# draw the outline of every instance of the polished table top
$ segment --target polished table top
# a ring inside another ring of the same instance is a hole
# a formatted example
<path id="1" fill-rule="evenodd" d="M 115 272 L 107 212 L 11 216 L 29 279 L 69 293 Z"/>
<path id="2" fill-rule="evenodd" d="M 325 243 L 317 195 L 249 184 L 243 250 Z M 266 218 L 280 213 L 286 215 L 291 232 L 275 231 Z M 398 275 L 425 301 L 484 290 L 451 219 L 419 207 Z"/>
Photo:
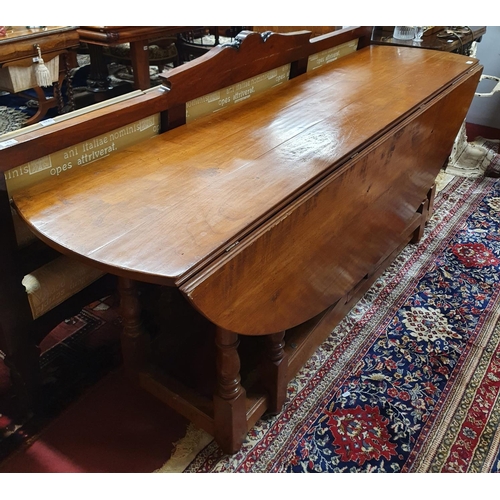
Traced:
<path id="1" fill-rule="evenodd" d="M 149 52 L 146 48 L 151 41 L 169 37 L 174 37 L 180 33 L 190 30 L 194 27 L 176 26 L 80 26 L 78 32 L 81 42 L 88 43 L 92 70 L 90 87 L 94 90 L 106 90 L 109 86 L 107 80 L 107 65 L 103 58 L 103 47 L 107 47 L 126 43 L 130 43 L 130 56 L 134 78 L 134 89 L 145 89 L 150 88 Z"/>
<path id="2" fill-rule="evenodd" d="M 78 30 L 81 40 L 88 43 L 103 45 L 111 45 L 170 36 L 193 29 L 195 27 L 181 26 L 80 26 Z"/>
<path id="3" fill-rule="evenodd" d="M 258 97 L 158 136 L 82 168 L 76 168 L 63 179 L 54 178 L 16 194 L 13 201 L 21 215 L 39 236 L 66 254 L 74 255 L 115 274 L 150 282 L 177 286 L 239 242 L 281 209 L 377 136 L 383 130 L 404 117 L 415 107 L 440 90 L 443 85 L 477 64 L 477 60 L 443 52 L 381 46 L 372 46 L 264 92 Z M 420 79 L 422 66 L 434 78 Z"/>
<path id="4" fill-rule="evenodd" d="M 8 30 L 6 36 L 0 38 L 0 64 L 4 64 L 10 62 L 37 55 L 33 45 L 39 43 L 43 53 L 45 53 L 79 46 L 79 39 L 76 26 L 49 26 L 42 28 L 26 28 L 16 27 L 16 29 Z"/>

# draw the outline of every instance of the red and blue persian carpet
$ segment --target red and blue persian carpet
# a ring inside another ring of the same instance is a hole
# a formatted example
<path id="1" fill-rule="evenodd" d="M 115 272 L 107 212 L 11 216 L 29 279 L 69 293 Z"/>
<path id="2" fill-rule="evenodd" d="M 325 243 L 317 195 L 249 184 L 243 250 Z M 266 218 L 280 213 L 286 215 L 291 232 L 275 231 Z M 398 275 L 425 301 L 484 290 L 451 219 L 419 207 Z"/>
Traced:
<path id="1" fill-rule="evenodd" d="M 288 398 L 282 414 L 259 421 L 249 434 L 240 451 L 232 456 L 224 455 L 212 440 L 181 470 L 188 472 L 497 472 L 500 468 L 500 327 L 498 323 L 500 311 L 500 181 L 491 178 L 479 179 L 454 178 L 437 196 L 434 213 L 420 244 L 408 246 L 321 346 L 288 387 Z M 177 449 L 185 447 L 181 439 Z M 169 470 L 168 464 L 158 472 Z"/>

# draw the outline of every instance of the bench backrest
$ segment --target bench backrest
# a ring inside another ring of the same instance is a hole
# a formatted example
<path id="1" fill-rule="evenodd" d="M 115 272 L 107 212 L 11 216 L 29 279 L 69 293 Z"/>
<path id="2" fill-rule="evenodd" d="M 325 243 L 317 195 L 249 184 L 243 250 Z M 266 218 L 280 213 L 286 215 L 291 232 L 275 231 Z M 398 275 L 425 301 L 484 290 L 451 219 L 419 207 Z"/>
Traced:
<path id="1" fill-rule="evenodd" d="M 56 118 L 52 123 L 41 123 L 15 133 L 0 137 L 0 171 L 6 172 L 47 156 L 93 139 L 157 115 L 160 133 L 186 122 L 186 103 L 288 64 L 291 68 L 287 78 L 292 78 L 307 71 L 312 61 L 322 64 L 334 60 L 339 46 L 355 40 L 357 50 L 370 44 L 371 27 L 351 27 L 313 38 L 308 31 L 293 33 L 268 35 L 263 38 L 261 34 L 244 31 L 237 36 L 237 42 L 233 47 L 217 46 L 203 56 L 188 63 L 163 73 L 164 85 L 143 91 L 136 91 L 120 99 L 110 101 Z M 246 57 L 236 57 L 239 52 Z M 259 52 L 264 55 L 256 56 Z"/>
<path id="2" fill-rule="evenodd" d="M 323 65 L 370 44 L 371 27 L 355 27 L 344 29 L 313 38 L 310 31 L 303 31 L 284 33 L 242 31 L 235 39 L 234 43 L 216 46 L 203 56 L 185 65 L 164 72 L 160 74 L 167 92 L 168 114 L 165 125 L 167 129 L 176 127 L 208 113 L 215 112 L 243 99 L 256 95 L 261 91 Z"/>

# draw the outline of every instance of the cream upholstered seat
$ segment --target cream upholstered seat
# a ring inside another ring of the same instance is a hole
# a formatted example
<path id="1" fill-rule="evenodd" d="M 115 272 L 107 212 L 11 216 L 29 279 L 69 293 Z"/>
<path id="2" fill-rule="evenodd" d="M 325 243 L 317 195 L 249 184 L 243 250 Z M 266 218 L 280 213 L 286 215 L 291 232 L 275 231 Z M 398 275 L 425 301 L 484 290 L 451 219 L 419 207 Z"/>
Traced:
<path id="1" fill-rule="evenodd" d="M 26 290 L 33 319 L 37 319 L 101 277 L 104 273 L 95 268 L 89 266 L 69 257 L 60 255 L 24 276 L 22 283 Z M 20 248 L 26 247 L 36 240 L 36 236 L 32 233 L 26 223 L 20 219 L 17 213 L 13 210 L 13 219 L 17 242 Z"/>
<path id="2" fill-rule="evenodd" d="M 31 311 L 34 320 L 40 317 L 101 277 L 104 273 L 65 256 L 61 256 L 51 261 L 23 277 L 22 283 L 26 290 Z"/>

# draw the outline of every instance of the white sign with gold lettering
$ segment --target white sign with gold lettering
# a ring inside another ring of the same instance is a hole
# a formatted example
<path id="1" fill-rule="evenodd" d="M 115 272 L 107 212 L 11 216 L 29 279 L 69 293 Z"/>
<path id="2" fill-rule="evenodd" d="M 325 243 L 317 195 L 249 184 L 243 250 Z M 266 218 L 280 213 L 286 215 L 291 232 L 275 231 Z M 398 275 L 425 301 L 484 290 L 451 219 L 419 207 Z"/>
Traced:
<path id="1" fill-rule="evenodd" d="M 186 119 L 187 123 L 201 117 L 224 109 L 229 106 L 245 100 L 263 91 L 276 86 L 289 79 L 290 69 L 290 63 L 278 68 L 261 74 L 233 85 L 190 101 L 186 103 Z"/>
<path id="2" fill-rule="evenodd" d="M 309 57 L 308 62 L 307 71 L 310 71 L 320 67 L 328 63 L 336 60 L 357 50 L 358 43 L 358 39 L 355 39 L 327 50 L 314 54 Z"/>
<path id="3" fill-rule="evenodd" d="M 143 141 L 158 134 L 160 129 L 160 114 L 151 116 L 64 149 L 9 170 L 5 172 L 6 184 L 10 197 L 17 190 L 31 186 L 46 178 L 62 176 L 73 169 L 83 167 L 112 154 L 124 148 Z"/>

